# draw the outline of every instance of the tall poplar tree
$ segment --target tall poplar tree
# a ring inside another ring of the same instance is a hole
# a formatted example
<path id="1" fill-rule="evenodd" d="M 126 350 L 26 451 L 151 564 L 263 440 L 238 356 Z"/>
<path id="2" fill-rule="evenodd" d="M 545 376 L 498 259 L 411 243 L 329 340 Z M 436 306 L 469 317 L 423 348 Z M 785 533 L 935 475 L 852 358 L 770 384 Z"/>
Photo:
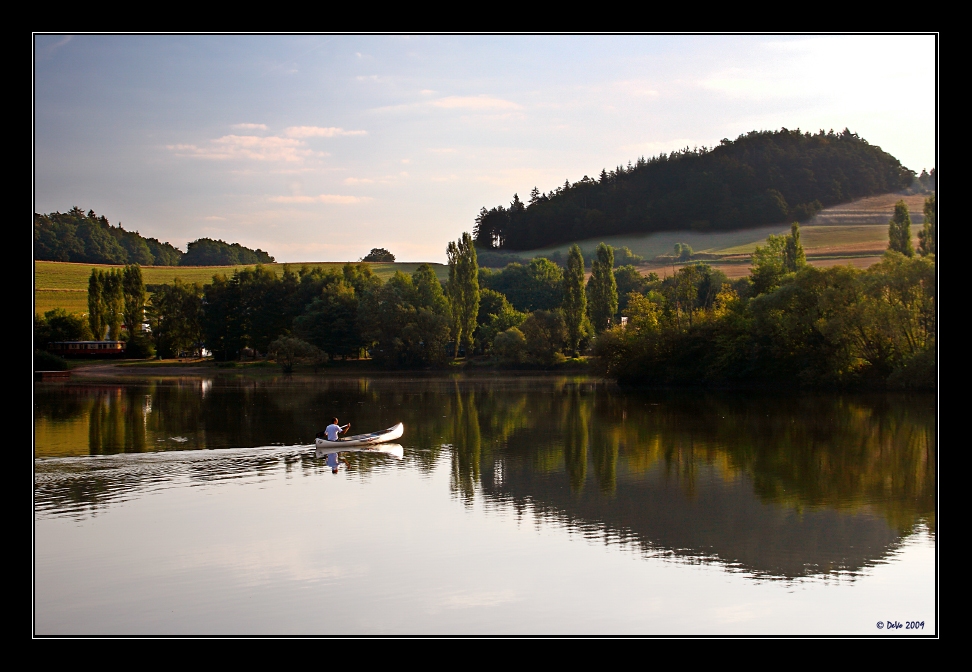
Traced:
<path id="1" fill-rule="evenodd" d="M 791 235 L 786 237 L 784 252 L 784 266 L 787 272 L 794 272 L 806 265 L 806 256 L 800 240 L 800 228 L 798 222 L 793 222 L 791 226 Z"/>
<path id="2" fill-rule="evenodd" d="M 144 320 L 145 296 L 145 290 L 140 267 L 136 264 L 126 266 L 123 272 L 122 282 L 124 310 L 124 323 L 128 330 L 130 340 L 134 339 L 141 331 L 141 326 Z"/>
<path id="3" fill-rule="evenodd" d="M 447 254 L 449 266 L 449 281 L 447 289 L 452 321 L 452 333 L 455 346 L 454 356 L 458 357 L 460 345 L 465 345 L 467 355 L 472 353 L 473 333 L 476 328 L 480 297 L 479 292 L 478 269 L 477 257 L 472 236 L 468 233 L 463 233 L 459 241 L 448 243 Z"/>
<path id="4" fill-rule="evenodd" d="M 911 224 L 910 215 L 906 204 L 904 200 L 900 200 L 896 203 L 893 218 L 889 222 L 889 242 L 888 249 L 899 252 L 909 257 L 914 256 L 914 251 L 911 240 Z"/>
<path id="5" fill-rule="evenodd" d="M 609 327 L 618 307 L 618 300 L 616 282 L 613 271 L 614 258 L 613 249 L 602 242 L 598 245 L 595 258 L 592 265 L 592 274 L 588 286 L 590 295 L 588 309 L 595 332 L 600 333 Z"/>
<path id="6" fill-rule="evenodd" d="M 116 269 L 112 270 L 102 275 L 102 290 L 101 294 L 104 325 L 108 327 L 108 336 L 110 340 L 119 340 L 124 311 L 123 282 L 122 273 Z"/>
<path id="7" fill-rule="evenodd" d="M 563 299 L 562 306 L 568 334 L 568 344 L 572 352 L 577 353 L 580 340 L 586 332 L 587 308 L 587 300 L 584 283 L 584 260 L 580 248 L 575 243 L 569 250 L 563 281 Z"/>
<path id="8" fill-rule="evenodd" d="M 93 269 L 89 278 L 88 291 L 88 318 L 91 331 L 95 340 L 103 340 L 106 327 L 104 317 L 102 294 L 103 288 L 103 275 L 97 268 Z"/>
<path id="9" fill-rule="evenodd" d="M 924 205 L 924 221 L 922 229 L 918 234 L 919 242 L 919 252 L 922 256 L 926 256 L 930 254 L 935 254 L 936 250 L 935 232 L 936 216 L 936 196 L 934 193 L 926 199 Z"/>

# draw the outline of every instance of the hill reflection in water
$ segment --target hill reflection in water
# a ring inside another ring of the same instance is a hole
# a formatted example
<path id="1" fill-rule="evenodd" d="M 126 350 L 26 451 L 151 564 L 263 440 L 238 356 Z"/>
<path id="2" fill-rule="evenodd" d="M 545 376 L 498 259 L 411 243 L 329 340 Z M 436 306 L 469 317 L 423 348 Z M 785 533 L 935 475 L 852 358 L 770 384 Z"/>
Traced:
<path id="1" fill-rule="evenodd" d="M 180 476 L 210 480 L 281 468 L 312 477 L 321 466 L 298 450 L 335 414 L 362 431 L 405 422 L 406 468 L 422 473 L 450 464 L 453 497 L 468 504 L 478 497 L 499 506 L 528 507 L 540 515 L 610 541 L 640 545 L 647 553 L 670 553 L 689 562 L 715 562 L 763 576 L 792 578 L 838 571 L 854 573 L 887 557 L 904 537 L 923 525 L 934 533 L 935 417 L 934 396 L 776 396 L 704 393 L 638 393 L 584 378 L 493 378 L 308 379 L 284 378 L 264 380 L 226 379 L 83 385 L 38 385 L 35 396 L 35 457 L 42 458 L 152 452 L 137 460 L 37 459 L 35 485 L 37 509 L 45 515 L 80 515 Z M 385 462 L 367 456 L 349 455 L 351 470 L 363 475 Z M 292 447 L 255 452 L 237 449 L 272 445 Z M 203 454 L 190 452 L 201 448 L 234 449 Z"/>

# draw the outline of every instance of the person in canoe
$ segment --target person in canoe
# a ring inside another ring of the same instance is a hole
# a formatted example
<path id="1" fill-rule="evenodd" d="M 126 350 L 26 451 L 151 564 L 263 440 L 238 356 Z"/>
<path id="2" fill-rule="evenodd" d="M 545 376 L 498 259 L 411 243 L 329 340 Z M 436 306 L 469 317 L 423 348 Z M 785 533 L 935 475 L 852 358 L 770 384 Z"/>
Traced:
<path id="1" fill-rule="evenodd" d="M 335 417 L 323 432 L 319 432 L 316 436 L 318 438 L 322 438 L 321 435 L 324 434 L 329 441 L 337 441 L 340 434 L 346 432 L 350 427 L 350 422 L 343 426 L 338 425 L 338 418 Z"/>

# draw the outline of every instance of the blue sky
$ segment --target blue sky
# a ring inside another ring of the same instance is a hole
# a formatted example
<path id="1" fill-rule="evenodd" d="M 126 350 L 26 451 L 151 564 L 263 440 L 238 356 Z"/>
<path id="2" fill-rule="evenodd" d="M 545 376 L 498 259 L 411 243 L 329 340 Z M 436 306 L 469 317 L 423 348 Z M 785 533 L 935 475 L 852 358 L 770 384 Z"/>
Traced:
<path id="1" fill-rule="evenodd" d="M 689 146 L 710 146 L 753 129 L 851 129 L 918 171 L 935 166 L 935 42 L 930 36 L 562 36 L 540 37 L 500 36 L 36 36 L 34 66 L 35 211 L 44 212 L 79 206 L 179 246 L 204 235 L 265 249 L 280 261 L 357 260 L 373 247 L 387 247 L 402 260 L 444 261 L 446 244 L 471 228 L 479 207 L 508 203 L 515 191 L 524 199 L 534 185 L 544 191 L 638 158 Z"/>

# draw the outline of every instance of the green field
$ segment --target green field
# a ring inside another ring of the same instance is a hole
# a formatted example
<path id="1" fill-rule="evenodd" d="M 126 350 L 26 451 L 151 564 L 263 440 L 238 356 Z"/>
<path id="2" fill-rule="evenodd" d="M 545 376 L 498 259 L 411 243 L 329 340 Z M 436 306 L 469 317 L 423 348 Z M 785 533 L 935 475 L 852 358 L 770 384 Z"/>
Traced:
<path id="1" fill-rule="evenodd" d="M 93 268 L 105 269 L 122 268 L 118 266 L 59 262 L 35 261 L 35 312 L 40 314 L 55 308 L 62 308 L 72 313 L 87 313 L 87 283 Z M 148 285 L 170 283 L 177 277 L 186 282 L 210 283 L 214 274 L 232 275 L 235 270 L 248 267 L 243 266 L 172 267 L 142 266 L 143 281 Z M 368 263 L 373 272 L 386 281 L 397 271 L 410 274 L 422 264 L 416 263 Z M 280 274 L 285 266 L 296 272 L 304 265 L 311 267 L 331 267 L 340 270 L 344 262 L 309 262 L 290 264 L 270 264 L 265 266 Z M 440 280 L 448 279 L 448 267 L 441 264 L 431 264 Z"/>

